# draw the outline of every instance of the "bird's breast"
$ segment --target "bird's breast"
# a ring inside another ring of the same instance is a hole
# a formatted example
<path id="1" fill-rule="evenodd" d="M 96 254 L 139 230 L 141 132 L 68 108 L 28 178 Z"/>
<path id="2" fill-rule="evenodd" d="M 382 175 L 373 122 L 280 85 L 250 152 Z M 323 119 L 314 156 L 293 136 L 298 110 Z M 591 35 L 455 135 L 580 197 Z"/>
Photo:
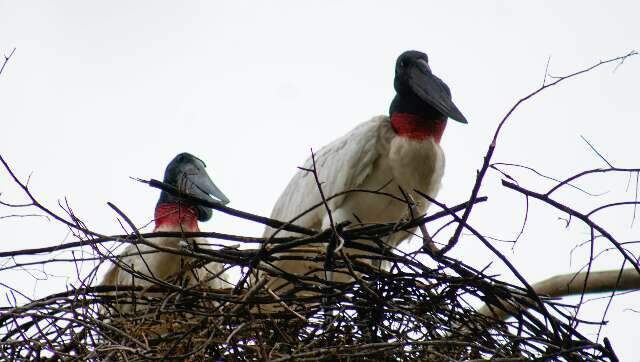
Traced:
<path id="1" fill-rule="evenodd" d="M 407 192 L 414 193 L 414 190 L 418 190 L 432 197 L 435 197 L 440 186 L 440 182 L 444 173 L 445 160 L 443 151 L 437 142 L 433 139 L 429 138 L 422 140 L 415 140 L 400 136 L 395 136 L 391 140 L 387 157 L 393 177 L 394 181 Z M 420 200 L 421 197 L 413 197 Z"/>
<path id="2" fill-rule="evenodd" d="M 434 198 L 437 194 L 444 171 L 444 155 L 439 145 L 430 138 L 422 141 L 409 139 L 394 134 L 389 139 L 368 176 L 360 188 L 390 194 L 404 201 L 400 187 L 418 203 L 419 212 L 425 212 L 429 203 L 413 190 L 418 190 Z M 349 216 L 354 215 L 364 223 L 396 222 L 407 217 L 407 207 L 405 203 L 396 199 L 386 196 L 369 193 L 357 193 L 346 198 L 343 207 Z"/>

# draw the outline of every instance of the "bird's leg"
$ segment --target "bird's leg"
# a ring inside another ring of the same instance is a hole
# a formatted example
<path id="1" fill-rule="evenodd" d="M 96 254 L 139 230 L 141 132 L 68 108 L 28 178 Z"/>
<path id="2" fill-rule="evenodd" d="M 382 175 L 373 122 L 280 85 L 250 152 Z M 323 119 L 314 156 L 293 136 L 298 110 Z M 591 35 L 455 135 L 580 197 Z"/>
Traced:
<path id="1" fill-rule="evenodd" d="M 325 267 L 325 279 L 328 281 L 333 281 L 333 273 L 335 257 L 341 251 L 344 246 L 345 242 L 341 235 L 340 236 L 337 232 L 334 236 L 333 242 L 330 242 L 327 248 L 326 254 Z"/>
<path id="2" fill-rule="evenodd" d="M 343 249 L 345 242 L 340 234 L 343 227 L 349 223 L 341 222 L 345 219 L 340 211 L 336 211 L 333 216 L 333 220 L 336 224 L 331 224 L 332 219 L 327 216 L 323 221 L 323 230 L 330 227 L 335 231 L 331 235 L 326 248 L 325 257 L 325 262 L 323 267 L 325 280 L 328 286 L 324 290 L 322 298 L 322 313 L 325 319 L 323 328 L 326 330 L 330 327 L 331 320 L 333 320 L 334 314 L 334 304 L 336 303 L 335 298 L 329 297 L 326 294 L 333 294 L 335 291 L 332 284 L 334 281 L 335 256 Z"/>
<path id="3" fill-rule="evenodd" d="M 331 284 L 334 280 L 335 257 L 344 246 L 344 239 L 336 232 L 331 238 L 327 246 L 325 255 L 324 272 L 325 279 L 329 286 L 324 290 L 332 292 L 333 294 L 334 290 Z M 329 308 L 331 311 L 330 305 L 334 303 L 331 297 L 331 299 L 324 295 L 322 299 L 323 308 Z M 328 313 L 331 315 L 333 313 Z"/>
<path id="4" fill-rule="evenodd" d="M 325 256 L 324 268 L 325 280 L 329 282 L 333 281 L 333 276 L 334 258 L 336 246 L 337 233 L 331 236 L 331 237 L 327 245 Z"/>
<path id="5" fill-rule="evenodd" d="M 431 255 L 435 255 L 439 250 L 433 241 L 429 233 L 425 224 L 421 223 L 419 226 L 422 235 L 423 241 L 423 247 L 425 251 Z M 414 220 L 416 216 L 419 215 L 416 205 L 411 195 L 407 195 L 410 202 L 409 207 L 412 215 L 411 215 Z"/>
<path id="6" fill-rule="evenodd" d="M 325 257 L 325 262 L 323 267 L 326 281 L 331 282 L 333 281 L 333 272 L 335 261 L 335 256 L 341 251 L 344 246 L 345 242 L 340 234 L 342 229 L 350 223 L 345 220 L 348 220 L 343 214 L 342 210 L 336 210 L 333 215 L 333 221 L 335 224 L 331 225 L 331 220 L 328 216 L 324 218 L 322 229 L 332 228 L 334 231 L 331 236 L 327 245 Z"/>

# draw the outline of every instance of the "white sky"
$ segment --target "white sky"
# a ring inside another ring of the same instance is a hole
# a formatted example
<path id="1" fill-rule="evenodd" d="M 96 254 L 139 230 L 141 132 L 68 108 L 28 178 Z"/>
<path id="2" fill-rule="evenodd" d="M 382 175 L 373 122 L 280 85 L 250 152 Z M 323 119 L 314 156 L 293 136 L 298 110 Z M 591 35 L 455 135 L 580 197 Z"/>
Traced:
<path id="1" fill-rule="evenodd" d="M 298 165 L 302 164 L 313 146 L 315 150 L 374 115 L 386 113 L 394 93 L 392 85 L 395 58 L 406 48 L 427 51 L 433 71 L 450 85 L 456 103 L 470 122 L 469 126 L 450 122 L 442 142 L 447 156 L 447 170 L 439 199 L 451 205 L 467 198 L 491 136 L 500 118 L 517 99 L 541 85 L 548 56 L 551 74 L 562 75 L 639 47 L 638 2 L 564 1 L 513 2 L 463 1 L 439 2 L 324 1 L 224 2 L 111 1 L 15 2 L 0 0 L 0 52 L 18 49 L 0 78 L 0 152 L 23 178 L 32 173 L 30 189 L 52 208 L 65 197 L 88 226 L 102 233 L 120 233 L 115 215 L 105 202 L 112 201 L 140 225 L 150 221 L 158 192 L 128 178 L 160 178 L 167 163 L 179 152 L 188 151 L 206 160 L 211 177 L 232 201 L 231 207 L 266 215 Z M 603 164 L 579 137 L 585 136 L 618 167 L 640 167 L 637 150 L 640 64 L 638 56 L 617 69 L 610 65 L 552 89 L 529 102 L 514 114 L 501 139 L 493 161 L 525 164 L 560 179 Z M 496 243 L 531 282 L 579 268 L 589 255 L 586 247 L 570 255 L 571 249 L 588 237 L 588 230 L 575 221 L 568 230 L 558 218 L 566 216 L 532 200 L 527 232 L 512 251 L 510 244 Z M 481 193 L 491 200 L 474 211 L 471 223 L 488 235 L 509 239 L 518 232 L 523 215 L 523 199 L 500 186 L 500 176 L 491 172 Z M 0 219 L 1 250 L 54 245 L 66 239 L 66 229 L 40 218 Z M 637 297 L 637 293 L 614 300 L 603 335 L 610 337 L 622 360 L 639 360 Z M 597 176 L 580 184 L 604 196 L 589 198 L 577 192 L 563 192 L 561 200 L 583 210 L 608 202 L 633 199 L 634 182 L 626 192 L 628 176 Z M 0 279 L 38 298 L 63 288 L 67 280 L 76 279 L 69 265 L 47 267 L 46 271 L 63 277 L 36 282 L 25 272 L 7 274 Z M 467 236 L 452 253 L 478 269 L 493 261 L 492 270 L 512 282 L 514 278 L 475 240 Z M 631 228 L 632 208 L 612 209 L 596 218 L 622 240 L 640 239 L 638 221 Z M 260 235 L 262 227 L 218 214 L 202 229 L 247 235 Z M 24 201 L 5 173 L 0 172 L 0 189 L 3 201 Z M 583 319 L 600 319 L 605 302 L 593 302 L 583 308 Z M 595 263 L 597 270 L 620 266 L 620 257 L 610 252 Z M 516 171 L 525 186 L 541 191 L 550 184 Z M 17 211 L 0 208 L 0 216 Z M 593 328 L 581 330 L 594 339 Z M 610 246 L 599 239 L 598 250 Z"/>

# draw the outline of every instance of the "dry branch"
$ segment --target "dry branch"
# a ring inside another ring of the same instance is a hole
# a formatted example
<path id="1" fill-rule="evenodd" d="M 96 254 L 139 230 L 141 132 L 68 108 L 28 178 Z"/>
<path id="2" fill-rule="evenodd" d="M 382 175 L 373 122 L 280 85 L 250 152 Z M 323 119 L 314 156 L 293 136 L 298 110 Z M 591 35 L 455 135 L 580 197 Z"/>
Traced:
<path id="1" fill-rule="evenodd" d="M 640 274 L 634 269 L 625 269 L 623 270 L 614 270 L 573 273 L 558 275 L 532 285 L 537 294 L 545 297 L 556 298 L 577 295 L 627 291 L 640 289 Z M 517 315 L 519 308 L 508 310 L 498 310 L 485 305 L 477 311 L 481 314 L 501 320 Z M 521 303 L 521 308 L 526 308 L 526 305 L 531 305 L 534 301 L 529 301 L 526 303 Z"/>

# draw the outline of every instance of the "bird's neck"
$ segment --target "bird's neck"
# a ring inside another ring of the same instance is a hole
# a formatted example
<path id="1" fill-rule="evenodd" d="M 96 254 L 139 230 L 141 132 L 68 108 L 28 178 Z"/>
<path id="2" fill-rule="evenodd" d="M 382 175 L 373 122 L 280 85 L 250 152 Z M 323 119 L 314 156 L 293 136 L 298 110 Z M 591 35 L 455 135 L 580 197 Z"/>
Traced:
<path id="1" fill-rule="evenodd" d="M 438 119 L 428 119 L 422 116 L 409 113 L 395 112 L 391 114 L 391 125 L 396 134 L 402 137 L 417 140 L 424 140 L 431 137 L 437 143 L 439 144 L 446 126 L 446 118 Z"/>
<path id="2" fill-rule="evenodd" d="M 155 213 L 155 226 L 154 231 L 158 231 L 161 229 L 164 231 L 171 231 L 169 230 L 190 232 L 199 231 L 197 215 L 196 209 L 180 203 L 160 203 L 156 206 Z"/>

